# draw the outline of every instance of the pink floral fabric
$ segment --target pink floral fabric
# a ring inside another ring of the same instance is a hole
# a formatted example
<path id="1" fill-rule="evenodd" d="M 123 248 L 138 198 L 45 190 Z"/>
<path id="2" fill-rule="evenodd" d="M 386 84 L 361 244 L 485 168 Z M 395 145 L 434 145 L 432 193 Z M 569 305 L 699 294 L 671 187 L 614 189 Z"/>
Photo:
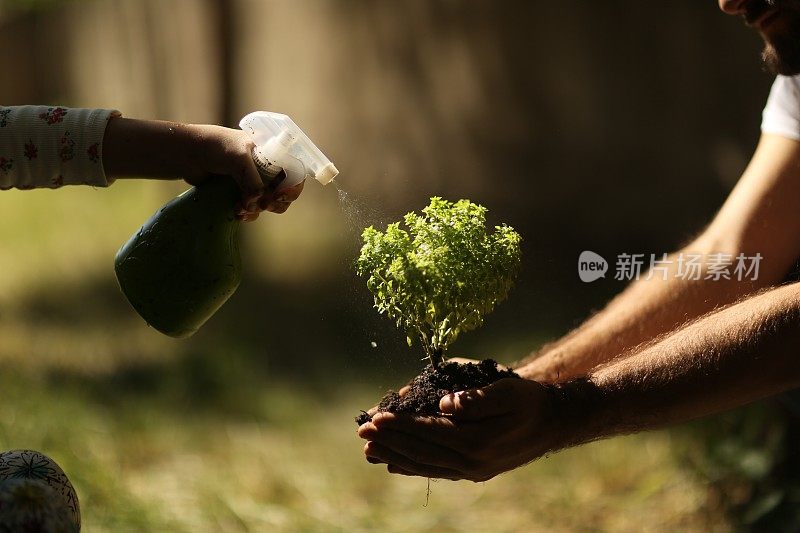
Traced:
<path id="1" fill-rule="evenodd" d="M 102 146 L 106 125 L 109 119 L 120 115 L 117 110 L 68 108 L 59 106 L 27 106 L 0 107 L 0 189 L 58 188 L 64 185 L 89 185 L 101 187 L 107 187 L 111 182 L 105 175 L 102 163 Z"/>

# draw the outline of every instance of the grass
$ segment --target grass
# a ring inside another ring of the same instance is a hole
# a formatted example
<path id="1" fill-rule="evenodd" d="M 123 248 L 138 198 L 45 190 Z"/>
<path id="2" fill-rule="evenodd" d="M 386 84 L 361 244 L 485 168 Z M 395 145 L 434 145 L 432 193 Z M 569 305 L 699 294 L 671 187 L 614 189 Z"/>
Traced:
<path id="1" fill-rule="evenodd" d="M 342 314 L 350 304 L 320 293 L 326 282 L 317 282 L 304 296 L 299 284 L 282 292 L 269 281 L 297 262 L 286 259 L 268 266 L 269 256 L 294 246 L 287 228 L 314 224 L 314 213 L 332 217 L 323 194 L 312 190 L 286 217 L 259 224 L 249 255 L 250 280 L 216 320 L 190 341 L 172 341 L 145 327 L 116 290 L 110 264 L 118 245 L 180 186 L 125 183 L 105 191 L 75 190 L 0 193 L 0 401 L 0 449 L 33 448 L 48 454 L 63 466 L 78 491 L 86 531 L 570 531 L 706 530 L 727 528 L 723 519 L 705 508 L 706 488 L 676 462 L 668 431 L 621 438 L 562 452 L 486 483 L 435 481 L 426 507 L 426 480 L 389 476 L 382 467 L 365 463 L 352 417 L 404 377 L 371 375 L 369 366 L 380 367 L 380 361 L 348 357 L 350 338 L 363 330 Z M 341 257 L 324 258 L 339 247 L 335 220 L 315 241 L 305 233 L 298 246 L 318 263 L 342 265 Z M 325 368 L 309 379 L 298 370 Z M 312 284 L 293 269 L 294 283 Z M 284 322 L 276 322 L 287 308 L 292 311 Z M 301 354 L 316 349 L 320 357 Z M 263 293 L 250 288 L 265 285 Z"/>
<path id="2" fill-rule="evenodd" d="M 380 467 L 364 463 L 352 418 L 360 406 L 368 405 L 375 395 L 364 389 L 353 391 L 331 403 L 326 396 L 285 383 L 264 383 L 263 389 L 247 391 L 248 414 L 212 409 L 171 393 L 98 398 L 79 384 L 6 373 L 1 387 L 7 399 L 0 410 L 0 448 L 36 448 L 54 457 L 69 474 L 80 495 L 87 530 L 130 531 L 369 531 L 440 530 L 506 531 L 525 530 L 570 531 L 588 529 L 619 531 L 680 529 L 701 531 L 716 522 L 702 511 L 704 490 L 673 462 L 668 432 L 612 440 L 564 452 L 484 484 L 435 482 L 426 508 L 426 483 L 424 479 L 391 477 Z"/>

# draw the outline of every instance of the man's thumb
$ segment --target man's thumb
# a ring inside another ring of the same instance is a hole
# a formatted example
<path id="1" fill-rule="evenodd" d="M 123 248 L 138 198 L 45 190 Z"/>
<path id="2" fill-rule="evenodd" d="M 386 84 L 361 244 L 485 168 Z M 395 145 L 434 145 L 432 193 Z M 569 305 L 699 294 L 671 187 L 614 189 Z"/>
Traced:
<path id="1" fill-rule="evenodd" d="M 461 420 L 476 420 L 504 414 L 509 411 L 509 404 L 511 400 L 508 393 L 508 379 L 503 379 L 486 387 L 456 392 L 443 397 L 440 401 L 439 409 L 442 413 L 451 415 L 455 418 Z"/>

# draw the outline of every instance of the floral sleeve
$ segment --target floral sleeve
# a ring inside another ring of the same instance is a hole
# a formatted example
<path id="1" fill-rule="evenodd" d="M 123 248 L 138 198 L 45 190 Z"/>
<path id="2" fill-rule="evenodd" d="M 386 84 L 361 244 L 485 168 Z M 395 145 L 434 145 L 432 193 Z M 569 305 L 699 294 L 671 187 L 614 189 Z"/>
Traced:
<path id="1" fill-rule="evenodd" d="M 104 187 L 112 182 L 105 175 L 102 162 L 102 143 L 107 122 L 111 117 L 120 116 L 119 111 L 102 109 L 84 109 L 25 105 L 27 106 L 0 107 L 0 189 L 10 189 L 57 188 L 63 185 L 77 185 L 81 184 Z"/>

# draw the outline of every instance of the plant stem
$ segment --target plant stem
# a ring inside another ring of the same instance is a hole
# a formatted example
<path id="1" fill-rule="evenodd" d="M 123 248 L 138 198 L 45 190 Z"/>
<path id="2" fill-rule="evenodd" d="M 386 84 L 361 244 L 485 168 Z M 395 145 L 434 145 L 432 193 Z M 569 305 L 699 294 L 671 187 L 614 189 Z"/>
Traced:
<path id="1" fill-rule="evenodd" d="M 428 356 L 434 371 L 438 370 L 439 366 L 443 363 L 443 350 L 440 348 L 438 348 L 433 350 L 429 351 Z"/>

